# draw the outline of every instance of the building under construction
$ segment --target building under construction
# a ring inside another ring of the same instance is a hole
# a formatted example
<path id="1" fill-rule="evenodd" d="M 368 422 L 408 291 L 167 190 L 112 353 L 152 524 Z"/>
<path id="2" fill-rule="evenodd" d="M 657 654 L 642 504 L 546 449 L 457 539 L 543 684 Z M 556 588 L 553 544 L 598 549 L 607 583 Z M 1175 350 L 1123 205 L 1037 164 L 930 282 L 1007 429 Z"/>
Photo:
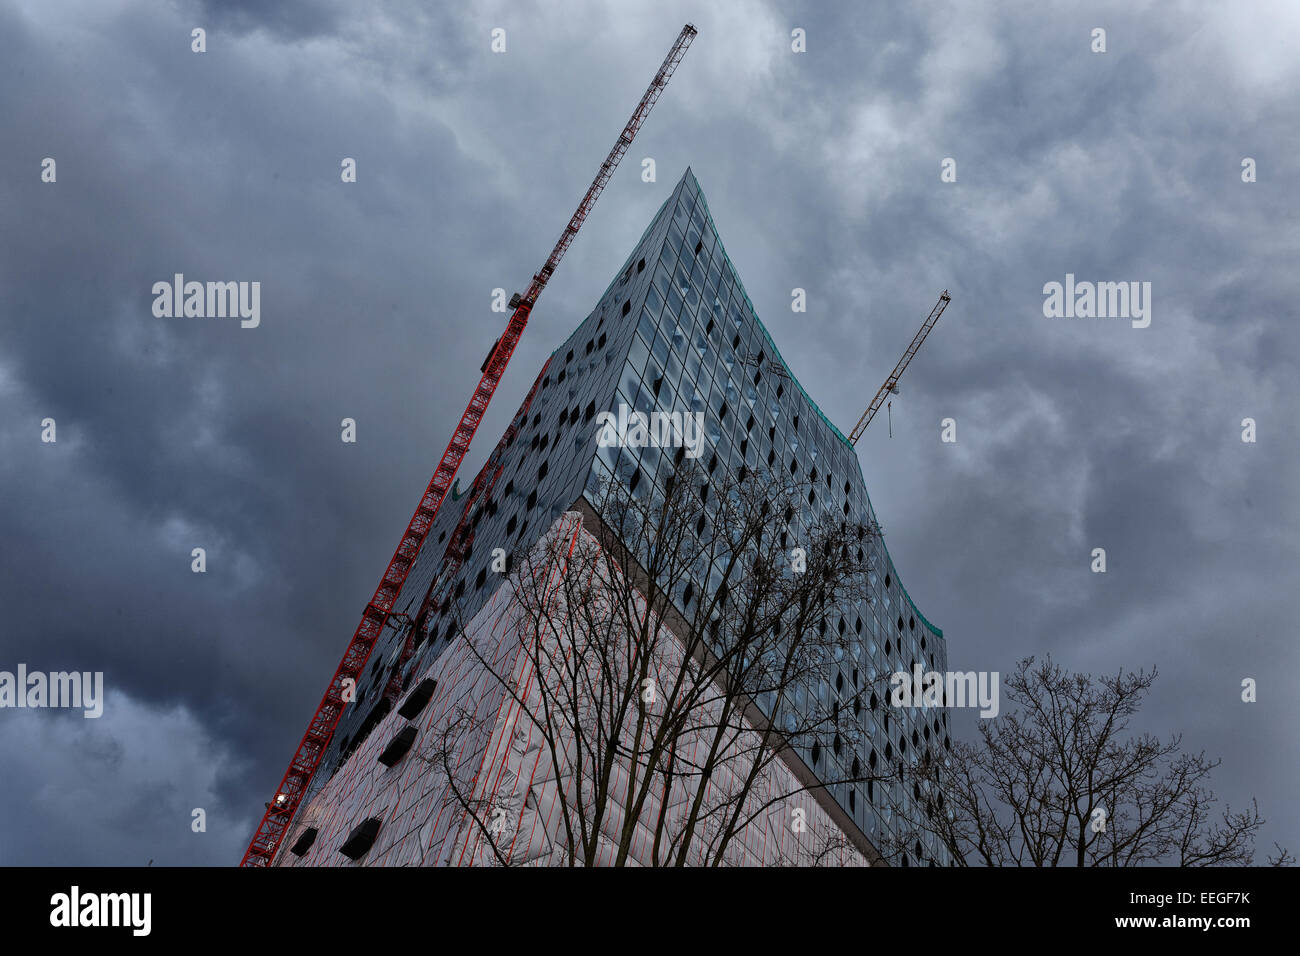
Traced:
<path id="1" fill-rule="evenodd" d="M 702 190 L 688 168 L 588 316 L 551 355 L 487 462 L 463 494 L 448 493 L 455 471 L 561 247 L 514 304 L 512 323 L 487 356 L 479 389 L 301 746 L 244 860 L 251 865 L 368 865 L 561 864 L 573 861 L 572 806 L 581 803 L 588 781 L 540 745 L 530 706 L 537 682 L 549 679 L 521 643 L 518 569 L 502 571 L 501 555 L 533 551 L 553 555 L 546 573 L 566 574 L 566 556 L 598 548 L 592 527 L 608 488 L 660 489 L 682 456 L 599 441 L 601 413 L 630 409 L 699 414 L 709 468 L 795 471 L 811 477 L 813 490 L 791 527 L 830 517 L 878 528 L 853 444 L 827 419 L 795 378 L 755 311 L 719 237 Z M 906 762 L 940 760 L 949 745 L 947 715 L 941 707 L 892 708 L 877 688 L 892 672 L 946 671 L 944 635 L 920 613 L 903 587 L 882 540 L 869 541 L 867 587 L 858 603 L 834 608 L 827 619 L 851 651 L 825 664 L 824 679 L 791 694 L 794 708 L 852 713 L 858 732 L 849 746 L 794 742 L 763 770 L 756 793 L 789 795 L 745 824 L 721 860 L 743 865 L 794 863 L 945 865 L 948 853 L 914 824 L 937 798 L 901 771 Z M 661 863 L 659 839 L 687 799 L 665 787 L 652 793 L 629 844 L 625 819 L 611 815 L 594 835 L 596 865 Z M 649 109 L 644 99 L 561 241 L 565 248 Z M 683 621 L 719 583 L 703 576 L 672 591 L 669 618 Z M 695 31 L 686 28 L 646 96 L 657 96 Z M 886 395 L 947 300 L 946 294 L 881 393 Z M 723 766 L 696 786 L 725 788 Z M 745 727 L 779 721 L 758 707 Z"/>
<path id="2" fill-rule="evenodd" d="M 688 169 L 590 315 L 552 355 L 475 484 L 481 490 L 467 508 L 469 493 L 440 512 L 397 602 L 398 620 L 415 615 L 435 582 L 448 594 L 420 625 L 407 661 L 408 627 L 387 628 L 317 772 L 321 786 L 298 815 L 285 846 L 277 862 L 304 865 L 351 864 L 341 849 L 352 838 L 365 843 L 367 820 L 375 832 L 361 865 L 421 865 L 492 861 L 476 849 L 465 811 L 445 799 L 445 766 L 405 756 L 389 767 L 392 746 L 415 748 L 438 737 L 450 713 L 501 711 L 509 696 L 460 645 L 506 625 L 512 585 L 492 568 L 495 546 L 511 550 L 549 535 L 574 536 L 601 480 L 651 484 L 674 464 L 669 456 L 637 456 L 631 449 L 598 446 L 597 413 L 641 406 L 658 382 L 658 407 L 692 409 L 703 403 L 706 448 L 726 467 L 793 462 L 818 478 L 823 491 L 808 512 L 847 513 L 868 524 L 875 521 L 855 450 L 800 386 L 757 316 L 721 243 L 700 187 Z M 861 659 L 842 661 L 829 692 L 849 706 L 859 689 L 879 686 L 880 676 L 924 661 L 926 670 L 946 671 L 944 637 L 911 602 L 883 545 L 878 543 L 870 600 L 835 614 L 860 636 Z M 892 709 L 876 693 L 859 713 L 864 743 L 854 751 L 788 754 L 793 779 L 851 780 L 853 762 L 876 771 L 914 751 L 941 751 L 948 746 L 947 714 L 940 708 Z M 878 781 L 857 788 L 841 783 L 804 794 L 807 820 L 846 831 L 865 859 L 901 825 L 913 800 L 901 779 L 893 788 Z M 488 802 L 526 810 L 508 818 L 520 862 L 545 862 L 561 840 L 557 810 L 545 817 L 546 795 L 498 792 Z M 467 780 L 529 783 L 507 741 L 516 726 L 506 720 L 464 747 L 477 758 Z M 738 862 L 801 861 L 794 838 L 782 822 L 747 837 Z M 923 838 L 900 863 L 947 863 L 945 851 Z M 395 702 L 383 692 L 395 678 L 405 690 Z M 448 543 L 459 531 L 461 554 L 447 558 Z"/>

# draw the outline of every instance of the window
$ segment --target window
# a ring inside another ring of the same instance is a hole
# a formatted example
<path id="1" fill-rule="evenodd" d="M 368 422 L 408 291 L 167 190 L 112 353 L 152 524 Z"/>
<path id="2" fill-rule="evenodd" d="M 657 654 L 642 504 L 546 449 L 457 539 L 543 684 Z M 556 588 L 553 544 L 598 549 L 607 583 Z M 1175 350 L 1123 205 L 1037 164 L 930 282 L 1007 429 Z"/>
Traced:
<path id="1" fill-rule="evenodd" d="M 397 764 L 409 750 L 415 740 L 417 733 L 416 728 L 408 725 L 397 733 L 377 759 L 381 763 L 390 768 Z"/>
<path id="2" fill-rule="evenodd" d="M 436 689 L 437 681 L 431 678 L 425 678 L 410 694 L 399 709 L 398 713 L 406 720 L 410 720 L 417 716 L 429 702 Z"/>
<path id="3" fill-rule="evenodd" d="M 346 842 L 338 850 L 354 861 L 359 859 L 372 847 L 380 829 L 381 821 L 375 817 L 367 819 L 352 830 Z"/>
<path id="4" fill-rule="evenodd" d="M 291 852 L 300 857 L 304 856 L 314 842 L 318 834 L 318 829 L 315 827 L 308 827 L 302 833 L 298 839 L 290 849 Z"/>

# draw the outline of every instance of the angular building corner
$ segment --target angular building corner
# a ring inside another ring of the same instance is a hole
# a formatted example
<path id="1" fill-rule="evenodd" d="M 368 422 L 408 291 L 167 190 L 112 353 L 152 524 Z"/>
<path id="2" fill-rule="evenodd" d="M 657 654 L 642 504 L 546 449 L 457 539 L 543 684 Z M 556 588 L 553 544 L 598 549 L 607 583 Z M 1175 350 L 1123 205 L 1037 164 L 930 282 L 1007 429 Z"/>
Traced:
<path id="1" fill-rule="evenodd" d="M 529 680 L 546 680 L 520 640 L 521 605 L 510 575 L 500 573 L 500 550 L 550 554 L 555 574 L 564 574 L 564 549 L 597 550 L 595 492 L 611 483 L 631 488 L 660 481 L 675 461 L 655 448 L 601 446 L 599 414 L 623 408 L 701 413 L 705 454 L 730 467 L 802 469 L 822 482 L 805 518 L 832 514 L 875 527 L 875 518 L 855 450 L 799 384 L 758 317 L 723 246 L 699 185 L 689 167 L 585 320 L 549 358 L 510 427 L 474 483 L 482 493 L 447 499 L 394 608 L 413 617 L 432 589 L 446 597 L 417 621 L 386 629 L 332 739 L 315 782 L 275 860 L 276 865 L 366 865 L 563 864 L 568 862 L 557 807 L 583 785 L 550 772 L 523 708 Z M 858 751 L 790 747 L 764 771 L 763 788 L 789 787 L 808 826 L 799 832 L 766 813 L 747 826 L 726 861 L 744 865 L 814 863 L 814 838 L 836 832 L 845 838 L 827 862 L 845 865 L 882 863 L 881 846 L 903 832 L 909 815 L 923 812 L 921 795 L 882 774 L 873 786 L 850 785 L 850 766 L 887 767 L 910 750 L 941 753 L 951 745 L 943 708 L 894 708 L 874 695 L 859 716 L 863 743 Z M 905 592 L 883 542 L 876 541 L 867 599 L 836 610 L 842 634 L 851 627 L 859 659 L 833 662 L 835 681 L 806 689 L 807 706 L 922 662 L 940 673 L 947 668 L 945 641 Z M 896 857 L 904 865 L 946 865 L 948 853 L 930 837 L 921 836 Z M 626 863 L 655 863 L 652 835 L 638 825 Z M 596 863 L 615 862 L 617 833 L 602 833 Z M 498 820 L 504 840 L 485 841 L 482 820 Z M 395 678 L 401 680 L 401 700 L 383 694 Z M 678 611 L 690 603 L 690 590 L 672 595 Z M 449 728 L 459 720 L 463 731 L 450 746 Z M 415 626 L 414 652 L 406 635 Z M 512 674 L 508 686 L 494 675 Z"/>

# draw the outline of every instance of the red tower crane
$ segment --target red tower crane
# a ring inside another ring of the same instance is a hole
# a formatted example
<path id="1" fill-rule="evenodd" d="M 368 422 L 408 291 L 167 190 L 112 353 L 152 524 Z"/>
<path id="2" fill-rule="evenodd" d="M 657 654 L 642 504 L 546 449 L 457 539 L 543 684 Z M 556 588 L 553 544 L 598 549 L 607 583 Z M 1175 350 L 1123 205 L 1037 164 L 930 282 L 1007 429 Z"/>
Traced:
<path id="1" fill-rule="evenodd" d="M 345 688 L 353 694 L 372 650 L 388 620 L 396 600 L 526 326 L 532 308 L 698 32 L 690 23 L 684 26 L 541 269 L 533 277 L 525 293 L 513 295 L 510 305 L 514 310 L 503 334 L 494 344 L 481 368 L 482 376 L 421 499 L 317 709 L 242 860 L 241 866 L 269 866 L 308 788 L 351 696 L 345 698 Z"/>

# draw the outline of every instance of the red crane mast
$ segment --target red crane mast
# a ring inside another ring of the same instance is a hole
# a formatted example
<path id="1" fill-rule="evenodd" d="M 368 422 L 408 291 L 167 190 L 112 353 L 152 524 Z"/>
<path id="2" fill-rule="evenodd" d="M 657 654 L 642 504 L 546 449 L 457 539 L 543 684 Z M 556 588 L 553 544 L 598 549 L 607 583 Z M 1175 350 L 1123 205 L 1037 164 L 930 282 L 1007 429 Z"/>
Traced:
<path id="1" fill-rule="evenodd" d="M 533 306 L 662 92 L 698 31 L 689 23 L 684 26 L 541 269 L 533 277 L 525 293 L 511 297 L 514 313 L 482 366 L 482 376 L 417 507 L 319 705 L 244 856 L 240 866 L 269 866 L 312 780 L 348 702 L 343 695 L 349 681 L 353 693 L 372 650 L 388 620 L 396 600 L 524 330 Z"/>

